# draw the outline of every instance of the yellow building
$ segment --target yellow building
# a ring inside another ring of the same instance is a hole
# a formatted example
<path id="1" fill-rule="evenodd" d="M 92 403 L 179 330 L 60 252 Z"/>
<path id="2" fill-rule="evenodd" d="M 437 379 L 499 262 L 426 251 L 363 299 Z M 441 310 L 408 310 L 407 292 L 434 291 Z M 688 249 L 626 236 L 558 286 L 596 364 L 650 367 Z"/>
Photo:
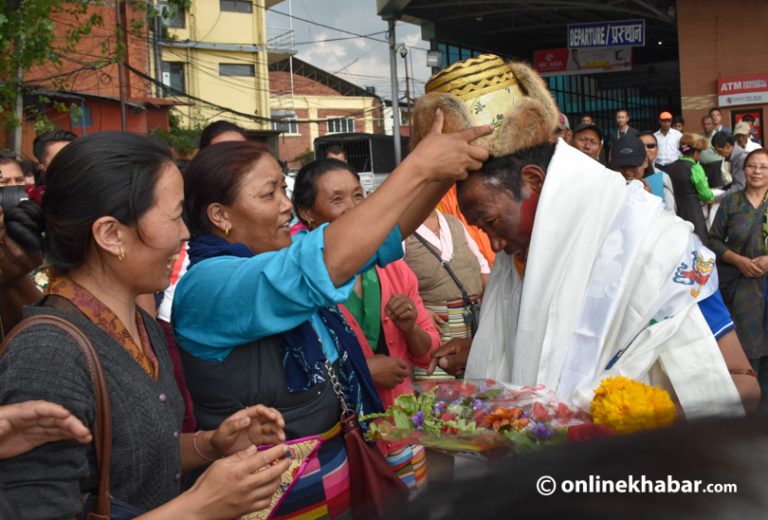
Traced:
<path id="1" fill-rule="evenodd" d="M 265 22 L 267 10 L 283 0 L 192 0 L 188 9 L 180 11 L 174 18 L 165 21 L 165 27 L 155 52 L 155 60 L 161 64 L 154 69 L 163 83 L 171 88 L 163 90 L 166 97 L 175 97 L 189 105 L 177 107 L 183 115 L 185 125 L 205 124 L 218 119 L 226 119 L 249 129 L 271 130 L 268 65 L 272 62 L 284 59 L 293 52 L 288 48 L 270 46 Z"/>

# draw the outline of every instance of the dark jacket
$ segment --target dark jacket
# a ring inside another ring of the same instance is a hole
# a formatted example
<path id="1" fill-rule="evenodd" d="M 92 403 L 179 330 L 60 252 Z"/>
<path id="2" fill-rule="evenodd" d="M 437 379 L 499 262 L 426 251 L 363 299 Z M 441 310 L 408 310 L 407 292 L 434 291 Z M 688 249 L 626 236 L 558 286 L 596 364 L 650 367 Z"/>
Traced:
<path id="1" fill-rule="evenodd" d="M 698 194 L 694 185 L 691 179 L 691 169 L 694 163 L 680 159 L 666 166 L 666 172 L 672 181 L 676 205 L 676 211 L 679 217 L 690 222 L 694 225 L 694 231 L 701 239 L 705 245 L 708 241 L 708 234 Z"/>
<path id="2" fill-rule="evenodd" d="M 154 382 L 124 348 L 82 314 L 35 305 L 25 308 L 26 316 L 44 313 L 64 317 L 76 325 L 92 341 L 104 370 L 112 409 L 113 447 L 111 469 L 111 492 L 114 497 L 143 510 L 155 508 L 177 496 L 180 491 L 180 454 L 178 433 L 183 415 L 183 401 L 177 388 L 162 331 L 155 321 L 142 311 L 144 323 L 159 364 L 158 382 Z M 0 363 L 0 404 L 40 399 L 57 403 L 68 409 L 88 427 L 94 428 L 95 402 L 92 382 L 80 350 L 68 334 L 55 326 L 39 325 L 12 339 Z M 43 445 L 23 455 L 0 461 L 0 478 L 6 497 L 25 520 L 74 518 L 81 509 L 81 493 L 97 491 L 98 473 L 92 444 L 84 445 L 74 441 L 60 441 Z"/>

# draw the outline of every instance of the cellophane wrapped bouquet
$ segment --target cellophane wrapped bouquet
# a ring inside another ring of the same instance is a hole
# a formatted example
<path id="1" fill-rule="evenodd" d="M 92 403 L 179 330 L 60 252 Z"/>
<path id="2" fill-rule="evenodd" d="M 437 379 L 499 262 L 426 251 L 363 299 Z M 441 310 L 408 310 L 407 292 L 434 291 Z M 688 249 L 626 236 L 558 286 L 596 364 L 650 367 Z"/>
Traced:
<path id="1" fill-rule="evenodd" d="M 435 449 L 452 452 L 489 452 L 499 450 L 523 453 L 544 445 L 566 441 L 568 428 L 589 421 L 589 415 L 560 402 L 554 392 L 541 386 L 529 387 L 518 387 L 503 385 L 492 380 L 466 380 L 422 384 L 416 395 L 402 395 L 383 413 L 369 416 L 368 440 L 412 443 Z"/>

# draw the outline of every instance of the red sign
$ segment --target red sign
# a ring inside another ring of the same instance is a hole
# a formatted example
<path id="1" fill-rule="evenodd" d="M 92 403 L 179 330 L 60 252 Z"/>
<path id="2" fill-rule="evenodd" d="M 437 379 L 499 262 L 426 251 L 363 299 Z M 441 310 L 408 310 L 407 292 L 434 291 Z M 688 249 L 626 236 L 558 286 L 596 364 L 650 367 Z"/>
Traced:
<path id="1" fill-rule="evenodd" d="M 718 78 L 718 98 L 720 106 L 727 106 L 749 104 L 761 104 L 768 103 L 768 73 L 762 73 L 729 77 Z"/>
<path id="2" fill-rule="evenodd" d="M 745 116 L 751 116 L 752 120 L 751 129 L 751 134 L 757 138 L 761 144 L 763 141 L 763 125 L 762 121 L 763 113 L 762 109 L 749 109 L 731 112 L 733 120 L 733 126 L 742 121 Z"/>
<path id="3" fill-rule="evenodd" d="M 562 48 L 534 51 L 533 67 L 543 76 L 587 74 L 632 70 L 632 47 L 608 47 L 604 48 L 572 49 Z"/>

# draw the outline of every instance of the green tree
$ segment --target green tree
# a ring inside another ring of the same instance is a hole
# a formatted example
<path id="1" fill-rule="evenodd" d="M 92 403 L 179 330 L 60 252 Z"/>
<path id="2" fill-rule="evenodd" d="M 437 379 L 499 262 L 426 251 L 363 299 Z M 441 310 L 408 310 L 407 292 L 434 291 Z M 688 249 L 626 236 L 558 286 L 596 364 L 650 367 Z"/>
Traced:
<path id="1" fill-rule="evenodd" d="M 58 71 L 43 79 L 52 83 L 55 89 L 68 89 L 72 76 L 84 70 L 97 70 L 109 64 L 119 62 L 125 54 L 124 39 L 116 27 L 104 27 L 103 8 L 111 7 L 101 0 L 6 0 L 5 9 L 0 14 L 0 122 L 11 129 L 21 123 L 14 113 L 17 96 L 27 92 L 28 88 L 24 80 L 24 74 L 37 66 L 45 65 Z M 186 7 L 190 0 L 169 0 L 168 7 L 159 8 L 140 0 L 125 0 L 126 6 L 134 12 L 140 12 L 141 16 L 132 18 L 126 25 L 126 30 L 137 35 L 146 34 L 145 28 L 154 16 L 170 17 L 178 7 Z M 103 40 L 99 54 L 90 56 L 86 61 L 77 52 L 78 45 L 86 37 L 92 34 L 95 28 L 102 28 L 102 32 L 112 36 Z M 71 110 L 71 105 L 60 103 L 54 107 L 60 110 Z M 42 112 L 36 115 L 44 123 L 45 116 Z M 65 61 L 78 67 L 64 67 Z M 45 104 L 45 99 L 38 99 L 38 104 Z M 60 23 L 65 18 L 68 23 Z"/>

